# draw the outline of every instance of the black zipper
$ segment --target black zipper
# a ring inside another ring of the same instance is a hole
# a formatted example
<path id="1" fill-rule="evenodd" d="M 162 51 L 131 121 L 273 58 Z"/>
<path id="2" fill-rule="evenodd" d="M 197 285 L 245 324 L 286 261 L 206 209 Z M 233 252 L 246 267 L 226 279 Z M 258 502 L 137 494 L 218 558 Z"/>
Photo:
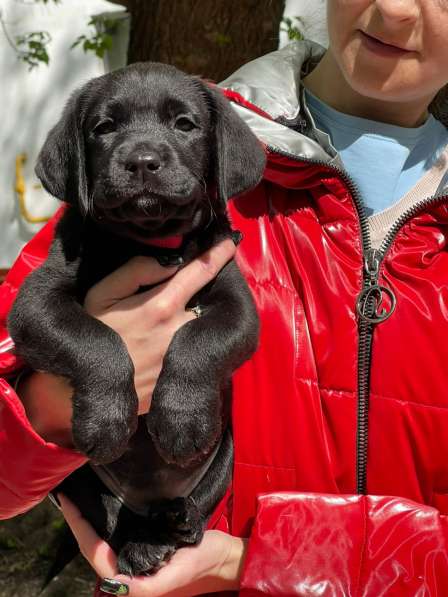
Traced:
<path id="1" fill-rule="evenodd" d="M 372 352 L 372 341 L 375 326 L 389 318 L 395 310 L 396 300 L 393 291 L 387 287 L 378 284 L 381 265 L 397 234 L 404 224 L 426 207 L 437 204 L 447 199 L 447 195 L 436 195 L 421 201 L 417 203 L 402 214 L 388 232 L 382 242 L 379 249 L 372 248 L 368 224 L 368 218 L 357 185 L 343 169 L 323 161 L 308 159 L 268 146 L 269 151 L 289 158 L 295 161 L 300 161 L 323 167 L 337 174 L 345 183 L 353 199 L 360 223 L 362 245 L 363 249 L 363 288 L 357 299 L 355 307 L 358 317 L 358 373 L 357 388 L 358 392 L 357 407 L 356 464 L 356 493 L 361 494 L 367 494 L 368 420 L 370 388 L 370 379 Z M 383 308 L 383 301 L 387 297 L 388 306 Z"/>
<path id="2" fill-rule="evenodd" d="M 392 290 L 378 284 L 381 266 L 399 231 L 410 219 L 426 208 L 437 204 L 447 199 L 447 195 L 441 194 L 422 200 L 404 212 L 397 220 L 386 235 L 378 250 L 370 248 L 364 256 L 365 260 L 364 269 L 364 289 L 359 296 L 357 303 L 359 319 L 358 376 L 358 401 L 356 479 L 357 493 L 362 494 L 367 494 L 368 418 L 370 387 L 371 353 L 373 333 L 375 325 L 384 321 L 394 312 L 396 300 Z M 384 293 L 389 296 L 389 310 L 385 309 L 378 313 Z M 365 309 L 363 317 L 358 310 L 363 308 Z"/>

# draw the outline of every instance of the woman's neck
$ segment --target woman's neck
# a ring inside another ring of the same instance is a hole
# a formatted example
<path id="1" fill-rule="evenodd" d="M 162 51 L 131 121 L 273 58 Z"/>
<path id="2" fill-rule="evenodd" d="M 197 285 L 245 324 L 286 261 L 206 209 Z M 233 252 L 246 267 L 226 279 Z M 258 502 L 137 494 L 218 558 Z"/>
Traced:
<path id="1" fill-rule="evenodd" d="M 330 51 L 327 51 L 323 58 L 312 72 L 304 78 L 303 83 L 313 94 L 333 108 L 343 113 L 359 117 L 404 127 L 412 128 L 422 125 L 428 117 L 428 106 L 432 98 L 426 99 L 419 98 L 413 101 L 389 101 L 365 96 L 357 92 L 349 85 Z"/>

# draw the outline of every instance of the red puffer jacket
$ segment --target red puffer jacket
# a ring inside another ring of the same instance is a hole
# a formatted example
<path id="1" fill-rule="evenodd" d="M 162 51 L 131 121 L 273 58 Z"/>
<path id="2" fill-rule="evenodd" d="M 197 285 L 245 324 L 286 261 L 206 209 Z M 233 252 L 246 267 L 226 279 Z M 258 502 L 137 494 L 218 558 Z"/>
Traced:
<path id="1" fill-rule="evenodd" d="M 256 61 L 224 83 L 228 94 L 240 107 L 236 108 L 268 146 L 269 158 L 264 180 L 254 192 L 236 199 L 229 205 L 233 224 L 245 234 L 237 257 L 255 298 L 262 321 L 259 351 L 235 374 L 233 416 L 235 464 L 232 494 L 219 508 L 213 525 L 251 539 L 242 578 L 241 595 L 248 597 L 265 594 L 337 597 L 442 596 L 448 594 L 448 390 L 448 250 L 448 198 L 444 193 L 413 208 L 395 226 L 378 251 L 372 251 L 362 202 L 320 133 L 311 127 L 305 105 L 297 104 L 296 80 L 304 59 L 316 61 L 320 50 L 305 43 Z M 30 429 L 14 391 L 3 381 L 0 416 L 0 516 L 7 517 L 32 507 L 63 477 L 83 462 L 77 455 L 45 443 Z M 50 224 L 25 249 L 0 292 L 2 323 L 22 276 L 44 258 L 53 232 Z M 6 375 L 16 368 L 4 329 L 0 341 L 5 348 L 0 365 Z"/>

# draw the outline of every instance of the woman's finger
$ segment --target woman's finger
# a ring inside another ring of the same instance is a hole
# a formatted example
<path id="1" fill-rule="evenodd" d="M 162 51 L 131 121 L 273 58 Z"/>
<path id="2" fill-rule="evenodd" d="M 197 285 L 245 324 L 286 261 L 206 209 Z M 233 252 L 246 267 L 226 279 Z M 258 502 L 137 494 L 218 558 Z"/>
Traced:
<path id="1" fill-rule="evenodd" d="M 176 275 L 160 286 L 163 290 L 164 296 L 164 300 L 167 304 L 171 304 L 175 303 L 179 305 L 185 306 L 195 294 L 215 278 L 222 268 L 234 257 L 236 250 L 235 244 L 230 239 L 226 239 L 213 247 L 195 259 L 182 269 L 177 272 Z"/>
<path id="2" fill-rule="evenodd" d="M 67 498 L 62 494 L 57 495 L 64 517 L 71 529 L 79 545 L 81 552 L 100 577 L 112 577 L 117 574 L 116 557 L 113 551 L 108 544 L 101 540 L 89 523 L 85 520 L 76 506 Z"/>
<path id="3" fill-rule="evenodd" d="M 164 267 L 159 264 L 156 259 L 149 257 L 138 256 L 131 259 L 122 266 L 104 278 L 93 287 L 86 296 L 85 306 L 88 311 L 92 305 L 94 309 L 99 302 L 101 304 L 97 306 L 107 307 L 121 299 L 134 295 L 141 286 L 149 286 L 157 284 L 172 276 L 178 268 L 176 267 Z"/>

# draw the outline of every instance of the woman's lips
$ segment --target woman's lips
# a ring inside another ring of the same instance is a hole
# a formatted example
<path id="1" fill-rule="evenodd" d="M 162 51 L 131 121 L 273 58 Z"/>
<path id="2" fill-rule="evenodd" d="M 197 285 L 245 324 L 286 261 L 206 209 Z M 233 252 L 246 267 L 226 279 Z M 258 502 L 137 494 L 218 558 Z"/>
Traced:
<path id="1" fill-rule="evenodd" d="M 393 45 L 388 44 L 377 39 L 367 34 L 360 30 L 360 34 L 363 45 L 368 49 L 374 53 L 378 55 L 392 57 L 397 57 L 407 55 L 413 52 Z"/>

